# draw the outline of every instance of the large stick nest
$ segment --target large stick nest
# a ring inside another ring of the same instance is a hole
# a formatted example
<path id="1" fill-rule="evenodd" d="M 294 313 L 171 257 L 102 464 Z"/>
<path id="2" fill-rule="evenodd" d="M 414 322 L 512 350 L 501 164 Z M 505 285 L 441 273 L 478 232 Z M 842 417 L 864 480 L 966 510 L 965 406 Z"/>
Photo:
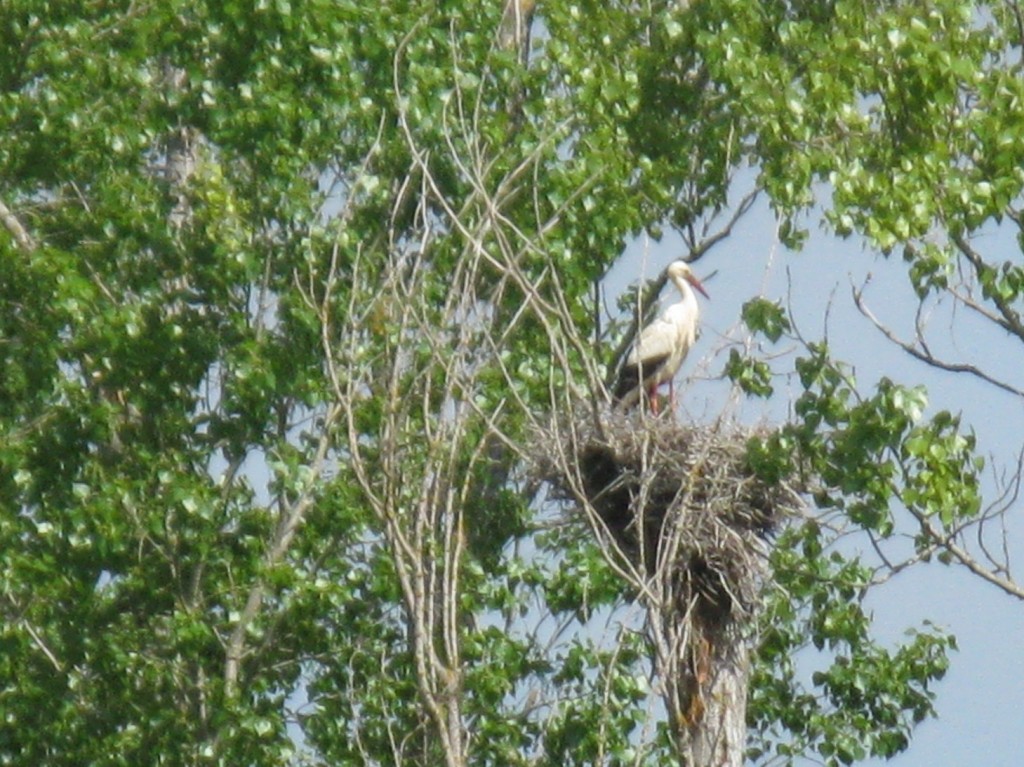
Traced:
<path id="1" fill-rule="evenodd" d="M 798 492 L 790 483 L 769 483 L 756 476 L 747 460 L 747 444 L 756 431 L 733 427 L 681 424 L 668 418 L 655 418 L 635 413 L 609 413 L 596 420 L 589 415 L 560 426 L 557 434 L 542 435 L 538 475 L 554 489 L 554 496 L 601 520 L 598 526 L 635 569 L 649 578 L 660 573 L 677 609 L 697 609 L 704 624 L 750 614 L 758 604 L 765 538 L 801 504 Z"/>

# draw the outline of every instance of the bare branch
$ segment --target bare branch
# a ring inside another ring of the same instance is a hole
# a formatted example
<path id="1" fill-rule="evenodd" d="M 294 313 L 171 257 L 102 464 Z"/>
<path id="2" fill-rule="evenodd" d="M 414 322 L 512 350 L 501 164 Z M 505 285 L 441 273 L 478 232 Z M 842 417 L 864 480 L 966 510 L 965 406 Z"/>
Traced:
<path id="1" fill-rule="evenodd" d="M 1014 580 L 984 566 L 968 551 L 957 543 L 951 536 L 940 533 L 922 520 L 923 531 L 943 549 L 951 554 L 956 561 L 974 574 L 1008 594 L 1024 601 L 1024 586 L 1017 584 Z"/>
<path id="2" fill-rule="evenodd" d="M 889 328 L 881 322 L 865 304 L 863 296 L 863 288 L 851 287 L 854 302 L 858 310 L 889 340 L 911 356 L 933 367 L 950 372 L 969 374 L 1015 396 L 1024 397 L 1024 391 L 991 376 L 970 363 L 952 363 L 944 361 L 932 355 L 920 334 L 915 343 L 902 340 Z"/>
<path id="3" fill-rule="evenodd" d="M 996 478 L 996 483 L 1004 488 L 983 512 L 976 527 L 976 538 L 978 546 L 996 573 L 1011 579 L 1009 564 L 1010 559 L 1005 520 L 1005 515 L 1016 503 L 1020 496 L 1021 484 L 1024 477 L 1024 447 L 1018 454 L 1016 465 L 1008 482 L 1005 475 Z M 1000 544 L 1001 554 L 998 558 L 990 551 L 985 535 L 987 523 L 995 519 L 1000 520 L 1001 526 Z"/>
<path id="4" fill-rule="evenodd" d="M 22 624 L 31 637 L 34 643 L 47 658 L 57 672 L 64 673 L 65 670 L 62 663 L 56 657 L 36 630 L 28 621 L 22 620 Z"/>
<path id="5" fill-rule="evenodd" d="M 692 248 L 686 260 L 691 263 L 695 262 L 701 258 L 713 247 L 723 240 L 730 236 L 734 227 L 738 222 L 753 206 L 760 192 L 760 188 L 754 188 L 743 197 L 724 226 L 717 232 L 704 238 Z"/>
<path id="6" fill-rule="evenodd" d="M 35 250 L 36 245 L 32 237 L 14 214 L 1 199 L 0 201 L 0 221 L 12 236 L 18 247 L 25 253 L 29 253 Z"/>
<path id="7" fill-rule="evenodd" d="M 1024 341 L 1024 326 L 1021 322 L 1020 316 L 1007 301 L 994 292 L 989 298 L 999 311 L 999 325 L 1022 341 Z M 984 271 L 990 268 L 979 253 L 973 249 L 968 241 L 960 234 L 955 233 L 950 236 L 961 252 L 973 266 L 976 276 L 981 279 Z"/>

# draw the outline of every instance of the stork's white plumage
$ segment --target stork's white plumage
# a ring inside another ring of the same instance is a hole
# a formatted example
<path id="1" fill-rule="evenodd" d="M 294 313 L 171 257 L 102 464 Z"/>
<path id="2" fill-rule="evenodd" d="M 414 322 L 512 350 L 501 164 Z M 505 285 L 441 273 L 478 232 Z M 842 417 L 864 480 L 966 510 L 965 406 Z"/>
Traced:
<path id="1" fill-rule="evenodd" d="M 662 383 L 669 382 L 670 398 L 674 398 L 673 378 L 696 339 L 699 319 L 699 307 L 691 285 L 707 298 L 708 296 L 700 282 L 693 274 L 688 264 L 682 261 L 674 261 L 667 269 L 667 275 L 680 292 L 682 300 L 669 306 L 660 316 L 641 331 L 620 372 L 614 393 L 615 398 L 624 408 L 638 403 L 645 391 L 654 413 L 658 413 L 657 390 Z"/>

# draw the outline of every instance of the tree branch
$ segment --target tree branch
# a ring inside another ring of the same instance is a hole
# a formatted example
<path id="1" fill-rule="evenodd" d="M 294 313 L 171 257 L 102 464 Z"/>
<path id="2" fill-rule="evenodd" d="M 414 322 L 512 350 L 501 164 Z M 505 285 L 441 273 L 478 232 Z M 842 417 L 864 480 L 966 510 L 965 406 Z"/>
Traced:
<path id="1" fill-rule="evenodd" d="M 994 585 L 1006 593 L 1024 601 L 1024 588 L 1012 579 L 1000 575 L 981 564 L 969 552 L 954 541 L 952 536 L 941 535 L 930 525 L 925 524 L 922 519 L 922 528 L 924 533 L 952 555 L 959 563 L 973 573 L 989 583 Z"/>
<path id="2" fill-rule="evenodd" d="M 1005 299 L 993 292 L 989 297 L 998 310 L 1000 315 L 998 322 L 1002 327 L 1022 341 L 1024 341 L 1024 328 L 1019 315 Z M 973 266 L 975 273 L 980 280 L 984 271 L 991 268 L 984 260 L 979 253 L 975 251 L 961 234 L 952 234 L 951 237 L 961 252 Z"/>
<path id="3" fill-rule="evenodd" d="M 36 247 L 34 240 L 18 219 L 2 200 L 0 200 L 0 221 L 12 236 L 19 249 L 26 253 L 32 252 Z"/>
<path id="4" fill-rule="evenodd" d="M 287 506 L 278 525 L 272 544 L 264 557 L 263 570 L 269 570 L 282 561 L 313 500 L 318 481 L 323 471 L 329 451 L 333 443 L 332 435 L 335 423 L 342 414 L 342 407 L 336 403 L 330 409 L 324 419 L 315 457 L 310 468 L 310 475 L 301 494 Z M 231 697 L 237 694 L 242 659 L 245 655 L 246 635 L 249 628 L 259 613 L 266 591 L 266 584 L 262 575 L 258 575 L 249 590 L 244 607 L 226 643 L 225 655 L 226 659 L 224 675 L 226 696 Z"/>
<path id="5" fill-rule="evenodd" d="M 970 363 L 952 363 L 941 360 L 932 355 L 926 345 L 922 344 L 923 348 L 919 348 L 916 344 L 902 340 L 890 329 L 882 323 L 864 303 L 862 289 L 852 287 L 852 293 L 854 302 L 858 310 L 890 341 L 911 356 L 935 368 L 956 373 L 965 373 L 971 375 L 1013 395 L 1024 398 L 1024 391 L 991 376 Z"/>

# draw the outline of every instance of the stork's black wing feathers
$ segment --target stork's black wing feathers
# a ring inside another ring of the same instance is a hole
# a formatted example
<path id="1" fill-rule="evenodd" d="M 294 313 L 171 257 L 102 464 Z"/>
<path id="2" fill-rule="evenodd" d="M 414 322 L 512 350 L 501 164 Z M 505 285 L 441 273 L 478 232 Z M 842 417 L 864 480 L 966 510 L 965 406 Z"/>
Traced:
<path id="1" fill-rule="evenodd" d="M 640 387 L 641 383 L 641 372 L 639 363 L 627 363 L 621 368 L 614 391 L 614 400 L 619 401 L 630 392 Z M 649 358 L 643 361 L 643 376 L 645 380 L 656 374 L 659 369 L 666 363 L 670 356 L 669 354 Z"/>

